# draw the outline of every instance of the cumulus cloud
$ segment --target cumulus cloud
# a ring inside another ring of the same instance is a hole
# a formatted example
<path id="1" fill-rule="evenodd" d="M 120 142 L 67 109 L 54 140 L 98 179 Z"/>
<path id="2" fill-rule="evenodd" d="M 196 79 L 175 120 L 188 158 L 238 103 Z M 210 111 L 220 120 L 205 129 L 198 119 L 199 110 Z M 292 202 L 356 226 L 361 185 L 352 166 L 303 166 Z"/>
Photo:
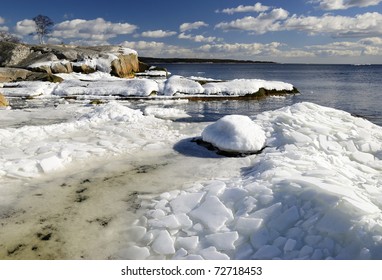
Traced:
<path id="1" fill-rule="evenodd" d="M 286 30 L 295 30 L 307 32 L 312 35 L 319 34 L 329 34 L 334 37 L 357 37 L 380 36 L 382 35 L 382 15 L 376 12 L 361 14 L 352 17 L 327 14 L 321 17 L 309 16 L 292 16 L 285 21 L 283 28 Z"/>
<path id="2" fill-rule="evenodd" d="M 283 44 L 279 42 L 272 42 L 267 44 L 257 43 L 248 44 L 246 43 L 237 43 L 231 44 L 227 43 L 221 44 L 207 44 L 202 46 L 197 50 L 214 55 L 219 54 L 222 58 L 222 56 L 233 57 L 252 57 L 256 55 L 266 56 L 273 55 L 281 52 L 278 48 L 282 46 Z"/>
<path id="3" fill-rule="evenodd" d="M 0 24 L 4 24 L 5 20 L 4 18 L 0 16 Z"/>
<path id="4" fill-rule="evenodd" d="M 206 42 L 211 43 L 219 39 L 215 37 L 206 37 L 202 35 L 196 35 L 194 36 L 189 34 L 181 33 L 178 36 L 179 39 L 185 39 L 190 40 L 196 42 Z"/>
<path id="5" fill-rule="evenodd" d="M 166 44 L 162 42 L 148 41 L 126 41 L 122 43 L 123 46 L 134 49 L 139 51 L 140 56 L 159 57 L 195 57 L 195 53 L 192 49 L 174 45 Z"/>
<path id="6" fill-rule="evenodd" d="M 54 31 L 51 36 L 64 39 L 70 39 L 74 38 L 91 40 L 102 41 L 110 39 L 123 34 L 130 34 L 134 32 L 137 28 L 137 26 L 127 23 L 114 23 L 106 21 L 102 18 L 96 18 L 98 19 L 90 20 L 76 19 L 65 21 L 56 25 Z"/>
<path id="7" fill-rule="evenodd" d="M 264 12 L 270 9 L 268 8 L 270 7 L 262 5 L 261 3 L 257 2 L 256 4 L 249 6 L 239 5 L 238 7 L 234 8 L 227 8 L 220 11 L 220 10 L 215 11 L 218 13 L 220 12 L 221 13 L 231 14 L 243 12 Z"/>
<path id="8" fill-rule="evenodd" d="M 141 36 L 143 37 L 154 38 L 163 38 L 172 36 L 177 34 L 177 32 L 172 31 L 154 30 L 152 31 L 148 31 L 142 32 Z"/>
<path id="9" fill-rule="evenodd" d="M 36 25 L 34 21 L 29 19 L 25 19 L 16 23 L 15 30 L 16 33 L 23 36 L 28 35 L 36 31 Z"/>
<path id="10" fill-rule="evenodd" d="M 198 29 L 202 27 L 207 27 L 208 25 L 208 24 L 202 21 L 196 21 L 198 22 L 189 23 L 185 23 L 181 24 L 179 28 L 181 32 L 190 31 L 188 30 Z"/>
<path id="11" fill-rule="evenodd" d="M 324 10 L 341 10 L 350 8 L 355 7 L 366 7 L 371 6 L 378 5 L 382 0 L 317 0 L 316 3 L 319 3 L 319 7 Z"/>
<path id="12" fill-rule="evenodd" d="M 216 25 L 215 27 L 221 29 L 225 31 L 232 30 L 241 30 L 250 31 L 259 34 L 263 34 L 270 31 L 277 31 L 282 29 L 281 21 L 287 19 L 289 14 L 288 11 L 281 8 L 277 8 L 268 13 L 261 13 L 256 17 L 249 16 L 229 22 L 223 22 Z"/>

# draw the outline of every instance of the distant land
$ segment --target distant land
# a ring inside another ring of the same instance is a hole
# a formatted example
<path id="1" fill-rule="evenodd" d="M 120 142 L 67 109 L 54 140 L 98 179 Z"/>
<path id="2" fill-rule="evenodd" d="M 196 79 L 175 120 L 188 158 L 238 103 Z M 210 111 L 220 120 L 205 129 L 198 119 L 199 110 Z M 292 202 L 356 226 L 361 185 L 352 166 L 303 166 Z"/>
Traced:
<path id="1" fill-rule="evenodd" d="M 145 57 L 141 57 L 140 55 L 139 60 L 142 62 L 149 64 L 160 64 L 181 63 L 241 63 L 245 64 L 262 63 L 274 63 L 276 62 L 268 61 L 259 61 L 245 60 L 223 59 L 212 59 L 190 58 L 163 58 Z"/>

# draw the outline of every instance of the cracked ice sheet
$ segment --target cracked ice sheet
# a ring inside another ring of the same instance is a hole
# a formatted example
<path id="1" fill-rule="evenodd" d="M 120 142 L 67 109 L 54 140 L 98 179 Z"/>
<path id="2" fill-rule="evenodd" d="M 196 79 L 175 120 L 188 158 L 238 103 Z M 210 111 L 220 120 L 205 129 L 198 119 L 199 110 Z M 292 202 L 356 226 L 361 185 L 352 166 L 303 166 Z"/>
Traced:
<path id="1" fill-rule="evenodd" d="M 382 192 L 379 188 L 382 184 L 382 128 L 362 119 L 356 118 L 345 112 L 308 103 L 300 103 L 274 111 L 261 113 L 252 119 L 263 128 L 267 137 L 267 147 L 263 153 L 252 158 L 251 166 L 243 170 L 241 177 L 202 182 L 189 189 L 173 195 L 163 194 L 151 201 L 143 204 L 150 209 L 157 207 L 158 203 L 166 216 L 178 211 L 183 201 L 186 206 L 181 211 L 193 222 L 168 231 L 171 236 L 171 246 L 175 246 L 175 254 L 167 253 L 159 256 L 150 246 L 151 241 L 138 245 L 150 250 L 149 258 L 200 259 L 382 259 Z M 137 221 L 137 225 L 147 227 L 147 231 L 155 231 L 157 228 L 150 217 L 149 223 L 144 218 Z M 161 230 L 170 229 L 174 221 L 166 225 L 161 222 Z M 192 244 L 184 244 L 185 237 Z M 189 197 L 195 198 L 190 202 Z"/>

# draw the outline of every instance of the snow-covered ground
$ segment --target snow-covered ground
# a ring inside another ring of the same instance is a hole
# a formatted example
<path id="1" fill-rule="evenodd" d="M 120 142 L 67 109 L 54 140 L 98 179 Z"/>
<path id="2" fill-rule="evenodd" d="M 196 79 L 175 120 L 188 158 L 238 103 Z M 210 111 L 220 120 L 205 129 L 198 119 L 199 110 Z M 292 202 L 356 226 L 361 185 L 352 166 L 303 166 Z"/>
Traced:
<path id="1" fill-rule="evenodd" d="M 169 120 L 187 115 L 173 104 L 173 108 L 161 108 L 159 100 L 149 104 L 142 110 L 129 109 L 129 103 L 111 102 L 93 107 L 82 103 L 59 104 L 53 109 L 0 110 L 1 127 L 0 132 L 0 214 L 2 222 L 0 237 L 0 258 L 181 259 L 382 259 L 382 128 L 345 112 L 308 103 L 301 103 L 253 116 L 249 119 L 235 118 L 229 122 L 234 128 L 226 130 L 210 130 L 209 135 L 216 136 L 221 133 L 238 134 L 238 139 L 252 141 L 266 140 L 259 146 L 266 146 L 261 154 L 238 158 L 225 158 L 198 145 L 191 139 L 201 137 L 209 123 L 176 122 Z M 28 118 L 37 116 L 42 120 L 29 125 Z M 245 125 L 249 131 L 233 129 Z"/>

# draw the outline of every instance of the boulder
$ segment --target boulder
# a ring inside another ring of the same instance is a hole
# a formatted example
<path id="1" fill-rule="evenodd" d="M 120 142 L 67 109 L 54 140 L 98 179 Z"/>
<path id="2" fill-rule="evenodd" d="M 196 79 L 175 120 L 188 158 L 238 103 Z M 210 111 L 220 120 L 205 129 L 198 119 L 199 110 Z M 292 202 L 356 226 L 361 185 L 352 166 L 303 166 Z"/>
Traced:
<path id="1" fill-rule="evenodd" d="M 0 66 L 16 66 L 22 61 L 28 57 L 31 53 L 31 50 L 29 46 L 24 44 L 9 42 L 0 42 Z"/>
<path id="2" fill-rule="evenodd" d="M 60 77 L 53 74 L 48 73 L 36 72 L 31 72 L 30 76 L 29 74 L 25 79 L 22 80 L 29 81 L 46 81 L 55 83 L 59 83 L 63 81 L 64 80 Z"/>
<path id="3" fill-rule="evenodd" d="M 72 68 L 74 72 L 88 74 L 96 72 L 96 69 L 86 64 L 80 64 L 74 63 L 72 66 Z"/>
<path id="4" fill-rule="evenodd" d="M 139 65 L 138 58 L 136 54 L 121 54 L 123 55 L 118 55 L 118 59 L 113 60 L 111 63 L 111 74 L 118 77 L 125 78 L 129 78 L 134 76 L 134 73 L 139 71 Z"/>
<path id="5" fill-rule="evenodd" d="M 0 93 L 0 107 L 7 107 L 9 106 L 9 102 L 8 101 L 5 97 L 5 96 Z"/>
<path id="6" fill-rule="evenodd" d="M 53 73 L 69 73 L 73 72 L 72 64 L 68 61 L 59 61 L 61 62 L 52 63 L 50 69 L 52 74 Z"/>
<path id="7" fill-rule="evenodd" d="M 14 68 L 4 67 L 6 68 L 0 68 L 0 82 L 13 82 L 19 80 L 23 80 L 27 78 L 32 72 L 24 69 Z"/>

